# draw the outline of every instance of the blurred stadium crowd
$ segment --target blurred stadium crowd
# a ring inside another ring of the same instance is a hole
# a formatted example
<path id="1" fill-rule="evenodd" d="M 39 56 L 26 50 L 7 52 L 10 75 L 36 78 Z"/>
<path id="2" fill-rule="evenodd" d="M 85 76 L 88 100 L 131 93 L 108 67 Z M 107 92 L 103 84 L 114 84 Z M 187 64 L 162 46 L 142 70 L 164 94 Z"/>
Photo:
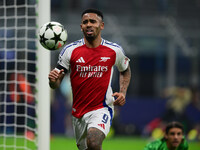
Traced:
<path id="1" fill-rule="evenodd" d="M 198 59 L 200 55 L 200 0 L 128 0 L 124 1 L 118 0 L 51 0 L 51 20 L 60 22 L 64 25 L 68 32 L 68 43 L 82 38 L 82 34 L 80 30 L 80 14 L 86 8 L 99 8 L 104 14 L 105 28 L 103 32 L 103 38 L 116 42 L 122 46 L 131 60 L 132 74 L 133 75 L 127 95 L 127 105 L 120 108 L 116 108 L 116 112 L 113 125 L 113 134 L 119 134 L 138 135 L 159 137 L 162 133 L 163 126 L 169 121 L 176 120 L 182 122 L 185 126 L 188 138 L 192 140 L 200 140 L 200 59 Z M 73 136 L 70 124 L 70 112 L 71 106 L 70 84 L 61 86 L 53 95 L 52 100 L 52 133 L 65 134 L 69 136 Z M 59 52 L 52 52 L 51 63 L 55 66 Z M 118 88 L 117 75 L 113 80 L 113 88 L 116 92 Z M 65 82 L 69 83 L 68 78 Z"/>

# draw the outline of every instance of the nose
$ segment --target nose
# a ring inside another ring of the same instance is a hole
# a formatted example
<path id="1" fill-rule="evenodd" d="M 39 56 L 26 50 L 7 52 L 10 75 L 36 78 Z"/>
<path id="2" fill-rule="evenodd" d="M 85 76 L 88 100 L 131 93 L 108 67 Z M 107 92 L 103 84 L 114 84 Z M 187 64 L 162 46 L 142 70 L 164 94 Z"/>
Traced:
<path id="1" fill-rule="evenodd" d="M 175 133 L 174 138 L 177 139 L 178 137 L 177 133 L 176 135 Z"/>
<path id="2" fill-rule="evenodd" d="M 87 24 L 87 26 L 91 26 L 91 22 L 89 21 Z"/>

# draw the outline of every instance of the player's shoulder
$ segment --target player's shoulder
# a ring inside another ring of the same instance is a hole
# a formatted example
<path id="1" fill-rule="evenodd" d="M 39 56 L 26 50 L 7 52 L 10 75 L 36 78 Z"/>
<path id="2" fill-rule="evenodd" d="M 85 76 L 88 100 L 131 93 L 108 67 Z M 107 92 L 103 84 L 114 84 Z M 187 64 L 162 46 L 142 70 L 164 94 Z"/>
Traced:
<path id="1" fill-rule="evenodd" d="M 154 141 L 153 141 L 149 143 L 145 146 L 144 150 L 158 150 L 160 148 L 164 141 L 162 140 L 156 140 Z"/>
<path id="2" fill-rule="evenodd" d="M 187 140 L 184 138 L 183 139 L 177 150 L 188 150 L 189 148 Z"/>
<path id="3" fill-rule="evenodd" d="M 72 51 L 78 47 L 79 47 L 85 44 L 83 39 L 82 39 L 75 41 L 70 43 L 70 44 L 65 45 L 60 53 L 61 55 L 67 51 Z"/>
<path id="4" fill-rule="evenodd" d="M 117 53 L 121 54 L 121 53 L 125 54 L 125 53 L 123 49 L 120 45 L 115 42 L 107 41 L 109 40 L 102 39 L 102 43 L 100 43 L 104 46 L 108 47 L 113 50 Z"/>
<path id="5" fill-rule="evenodd" d="M 115 50 L 116 49 L 121 49 L 122 51 L 122 47 L 118 44 L 114 42 L 109 41 L 104 39 L 102 39 L 102 43 L 100 43 L 104 46 L 106 46 L 110 48 Z"/>

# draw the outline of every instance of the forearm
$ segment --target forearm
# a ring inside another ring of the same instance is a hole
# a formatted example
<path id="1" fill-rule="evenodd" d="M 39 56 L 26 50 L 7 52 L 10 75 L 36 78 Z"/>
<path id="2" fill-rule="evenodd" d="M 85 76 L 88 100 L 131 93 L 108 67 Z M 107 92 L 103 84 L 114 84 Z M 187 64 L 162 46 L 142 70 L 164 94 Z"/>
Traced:
<path id="1" fill-rule="evenodd" d="M 55 89 L 59 87 L 60 83 L 60 81 L 58 80 L 54 82 L 49 80 L 49 86 L 53 89 Z"/>
<path id="2" fill-rule="evenodd" d="M 126 71 L 125 69 L 125 71 L 120 73 L 120 93 L 123 93 L 126 97 L 126 93 L 130 82 L 131 76 L 131 70 L 129 65 Z"/>

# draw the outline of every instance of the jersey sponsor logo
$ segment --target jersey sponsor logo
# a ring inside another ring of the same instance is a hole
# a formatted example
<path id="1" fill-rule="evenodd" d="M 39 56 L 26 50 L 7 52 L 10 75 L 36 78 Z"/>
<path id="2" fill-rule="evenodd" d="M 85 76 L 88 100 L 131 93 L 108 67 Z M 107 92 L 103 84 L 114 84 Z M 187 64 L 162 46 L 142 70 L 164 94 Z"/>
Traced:
<path id="1" fill-rule="evenodd" d="M 84 57 L 81 57 L 75 62 L 80 63 L 85 63 L 85 62 L 83 58 Z"/>
<path id="2" fill-rule="evenodd" d="M 109 57 L 101 57 L 101 61 L 100 59 L 99 62 L 105 62 L 109 59 L 111 58 Z"/>
<path id="3" fill-rule="evenodd" d="M 102 77 L 103 73 L 108 71 L 108 66 L 100 66 L 102 65 L 96 66 L 92 66 L 90 65 L 86 66 L 76 65 L 76 71 L 80 73 L 79 76 L 85 78 L 83 77 L 88 77 L 88 78 L 92 77 L 96 77 L 98 78 Z"/>
<path id="4" fill-rule="evenodd" d="M 102 127 L 105 131 L 105 124 L 98 124 L 98 126 Z"/>
<path id="5" fill-rule="evenodd" d="M 102 65 L 96 66 L 92 66 L 90 65 L 86 66 L 76 65 L 76 71 L 81 72 L 91 72 L 95 71 L 95 72 L 99 71 L 104 72 L 108 71 L 108 66 L 100 66 Z"/>

